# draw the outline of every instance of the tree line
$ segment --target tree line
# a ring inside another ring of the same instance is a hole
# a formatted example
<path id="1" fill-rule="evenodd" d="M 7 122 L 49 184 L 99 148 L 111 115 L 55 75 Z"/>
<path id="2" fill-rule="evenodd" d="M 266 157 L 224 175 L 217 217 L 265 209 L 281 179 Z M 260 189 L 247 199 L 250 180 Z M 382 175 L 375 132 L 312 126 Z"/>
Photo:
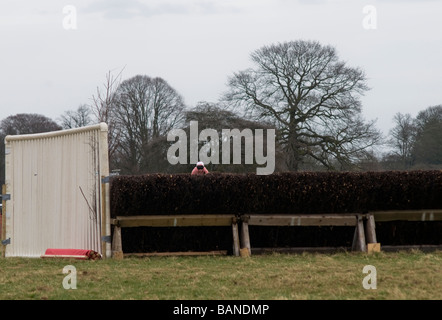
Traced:
<path id="1" fill-rule="evenodd" d="M 275 171 L 329 170 L 400 170 L 442 168 L 442 105 L 431 106 L 419 112 L 415 119 L 409 114 L 397 113 L 394 118 L 394 126 L 385 138 L 377 128 L 375 121 L 363 120 L 361 98 L 369 89 L 364 71 L 357 67 L 352 67 L 339 59 L 336 48 L 313 41 L 292 41 L 264 46 L 251 53 L 253 67 L 236 72 L 228 79 L 226 91 L 217 102 L 200 102 L 195 106 L 187 107 L 181 94 L 162 78 L 138 75 L 122 81 L 122 72 L 115 74 L 108 72 L 102 86 L 98 87 L 89 104 L 82 104 L 76 109 L 66 111 L 54 120 L 39 114 L 19 114 L 10 116 L 0 121 L 1 151 L 4 155 L 4 136 L 9 135 L 35 133 L 80 127 L 104 121 L 108 124 L 109 157 L 111 170 L 117 170 L 122 174 L 139 174 L 155 172 L 173 173 L 190 172 L 194 163 L 171 165 L 167 160 L 167 151 L 173 142 L 166 139 L 170 130 L 179 128 L 189 132 L 189 121 L 198 121 L 200 131 L 208 128 L 220 131 L 224 129 L 276 129 Z M 211 171 L 226 172 L 254 172 L 257 164 L 244 164 L 243 160 L 240 164 L 208 164 Z M 0 180 L 4 183 L 4 157 L 0 158 L 1 171 Z M 208 140 L 199 142 L 201 147 L 212 142 Z M 386 146 L 390 147 L 388 152 L 378 151 Z"/>

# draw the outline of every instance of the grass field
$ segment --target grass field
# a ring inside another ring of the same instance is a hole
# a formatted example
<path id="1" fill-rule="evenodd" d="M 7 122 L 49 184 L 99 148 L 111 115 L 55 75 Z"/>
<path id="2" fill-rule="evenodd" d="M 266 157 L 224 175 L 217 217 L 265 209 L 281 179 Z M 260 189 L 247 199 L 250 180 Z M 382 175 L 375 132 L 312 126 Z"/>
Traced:
<path id="1" fill-rule="evenodd" d="M 194 300 L 364 300 L 368 299 L 383 300 L 442 300 L 442 250 L 426 253 L 418 251 L 403 252 L 382 252 L 373 254 L 344 252 L 332 254 L 313 254 L 315 253 L 257 255 L 247 258 L 228 256 L 149 257 L 131 257 L 120 260 L 110 259 L 89 261 L 60 259 L 20 258 L 0 258 L 0 300 L 7 300 Z M 367 264 L 376 268 L 376 289 L 365 289 L 363 283 L 364 277 L 374 277 L 374 272 L 364 273 L 363 269 Z M 64 266 L 73 266 L 76 273 L 63 273 Z M 64 282 L 70 285 L 76 284 L 76 288 L 65 289 Z"/>

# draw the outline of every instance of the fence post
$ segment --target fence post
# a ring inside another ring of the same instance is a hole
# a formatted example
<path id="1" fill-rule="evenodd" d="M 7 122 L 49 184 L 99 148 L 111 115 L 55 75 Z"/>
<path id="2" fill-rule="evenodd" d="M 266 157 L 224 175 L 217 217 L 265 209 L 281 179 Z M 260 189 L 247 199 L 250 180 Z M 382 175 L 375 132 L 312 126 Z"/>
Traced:
<path id="1" fill-rule="evenodd" d="M 239 256 L 240 254 L 240 247 L 239 240 L 238 225 L 237 220 L 238 219 L 234 218 L 232 220 L 232 224 L 233 242 L 233 255 L 235 256 Z"/>
<path id="2" fill-rule="evenodd" d="M 363 218 L 360 214 L 356 216 L 357 221 L 356 225 L 355 230 L 352 247 L 352 251 L 358 251 L 365 252 L 367 251 L 366 246 L 365 236 Z"/>
<path id="3" fill-rule="evenodd" d="M 0 241 L 5 239 L 6 235 L 6 225 L 5 221 L 6 215 L 6 201 L 5 201 L 2 196 L 2 208 L 0 216 Z M 0 257 L 4 258 L 5 256 L 6 247 L 2 244 L 0 246 L 0 253 L 1 251 Z M 6 194 L 6 186 L 4 183 L 2 186 L 2 195 Z"/>
<path id="4" fill-rule="evenodd" d="M 122 242 L 121 231 L 121 227 L 117 225 L 115 225 L 114 228 L 114 232 L 112 242 L 112 257 L 116 259 L 122 259 L 123 257 Z"/>
<path id="5" fill-rule="evenodd" d="M 249 217 L 247 216 L 242 216 L 241 221 L 242 219 L 241 232 L 241 248 L 240 253 L 241 251 L 241 256 L 250 256 L 251 254 L 251 249 L 248 224 Z"/>
<path id="6" fill-rule="evenodd" d="M 375 228 L 375 224 L 374 215 L 372 214 L 368 214 L 366 215 L 365 226 L 365 231 L 367 243 L 377 243 L 377 240 Z"/>

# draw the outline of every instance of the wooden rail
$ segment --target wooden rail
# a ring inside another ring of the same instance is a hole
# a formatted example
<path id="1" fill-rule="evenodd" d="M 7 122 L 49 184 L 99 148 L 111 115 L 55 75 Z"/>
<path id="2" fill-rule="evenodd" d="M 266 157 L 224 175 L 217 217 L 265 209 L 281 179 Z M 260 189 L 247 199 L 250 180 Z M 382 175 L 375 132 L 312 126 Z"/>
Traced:
<path id="1" fill-rule="evenodd" d="M 112 219 L 111 224 L 122 227 L 138 227 L 142 226 L 151 227 L 173 227 L 196 226 L 230 226 L 234 221 L 236 224 L 236 216 L 227 214 L 225 215 L 148 215 L 126 216 L 119 216 L 115 219 Z"/>
<path id="2" fill-rule="evenodd" d="M 395 221 L 399 220 L 410 221 L 442 221 L 442 210 L 439 209 L 435 210 L 428 209 L 426 210 L 402 210 L 380 211 L 372 212 L 373 216 L 376 221 Z"/>
<path id="3" fill-rule="evenodd" d="M 240 255 L 240 249 L 238 229 L 238 220 L 235 215 L 223 214 L 217 215 L 148 215 L 126 216 L 117 216 L 116 219 L 111 219 L 111 222 L 114 226 L 114 233 L 112 241 L 112 257 L 119 259 L 123 258 L 121 227 L 183 227 L 196 226 L 200 227 L 219 226 L 231 226 L 232 230 L 233 249 L 233 253 L 236 257 Z"/>
<path id="4" fill-rule="evenodd" d="M 370 243 L 376 243 L 376 237 L 374 221 L 371 215 L 342 213 L 344 214 L 312 214 L 308 215 L 302 214 L 272 215 L 244 215 L 240 217 L 241 223 L 241 237 L 240 241 L 242 249 L 246 248 L 249 256 L 251 253 L 251 246 L 249 233 L 249 226 L 333 226 L 344 226 L 355 227 L 355 229 L 352 246 L 352 250 L 357 251 L 367 251 L 366 241 L 367 241 L 365 234 L 369 234 L 369 239 Z"/>
<path id="5" fill-rule="evenodd" d="M 442 221 L 442 209 L 428 210 L 379 211 L 366 213 L 344 213 L 322 214 L 250 214 L 238 216 L 232 214 L 204 215 L 153 215 L 119 216 L 110 220 L 115 229 L 112 242 L 112 257 L 123 257 L 121 233 L 121 227 L 138 227 L 142 226 L 153 227 L 220 226 L 232 226 L 233 252 L 235 256 L 249 256 L 251 252 L 250 233 L 249 226 L 289 226 L 293 227 L 302 226 L 346 226 L 355 228 L 351 250 L 365 252 L 378 245 L 375 227 L 375 222 L 404 220 L 409 221 Z"/>
<path id="6" fill-rule="evenodd" d="M 355 214 L 342 214 L 336 215 L 332 214 L 310 215 L 299 214 L 295 215 L 247 215 L 242 217 L 240 220 L 247 219 L 249 225 L 262 226 L 355 226 L 356 224 Z"/>

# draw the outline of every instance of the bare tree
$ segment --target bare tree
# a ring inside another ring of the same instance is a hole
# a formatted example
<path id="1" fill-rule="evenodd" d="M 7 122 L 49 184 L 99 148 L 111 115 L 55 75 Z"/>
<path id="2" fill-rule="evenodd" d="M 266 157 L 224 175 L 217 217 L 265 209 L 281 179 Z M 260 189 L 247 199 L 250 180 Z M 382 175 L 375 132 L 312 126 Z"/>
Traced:
<path id="1" fill-rule="evenodd" d="M 91 110 L 89 106 L 82 104 L 75 110 L 69 110 L 60 116 L 60 122 L 63 129 L 67 129 L 83 127 L 92 124 L 91 114 Z"/>
<path id="2" fill-rule="evenodd" d="M 442 105 L 428 107 L 424 110 L 420 111 L 416 117 L 415 123 L 416 127 L 416 133 L 415 142 L 413 148 L 413 156 L 415 164 L 424 165 L 431 167 L 442 165 Z"/>
<path id="3" fill-rule="evenodd" d="M 426 126 L 436 124 L 440 124 L 442 121 L 442 105 L 437 105 L 435 106 L 431 106 L 419 112 L 416 117 L 415 121 L 416 129 L 418 133 L 424 130 Z"/>
<path id="4" fill-rule="evenodd" d="M 392 155 L 391 153 L 390 158 L 394 158 L 395 157 L 399 160 L 401 169 L 409 169 L 412 165 L 412 154 L 413 148 L 415 141 L 416 132 L 416 128 L 414 120 L 410 114 L 396 113 L 393 119 L 395 124 L 394 128 L 390 130 L 390 134 L 391 138 L 388 143 L 393 147 Z"/>
<path id="5" fill-rule="evenodd" d="M 45 116 L 38 114 L 23 113 L 10 116 L 1 121 L 0 127 L 2 134 L 7 135 L 12 135 L 29 134 L 38 133 L 61 130 L 62 128 L 56 122 L 49 118 Z"/>
<path id="6" fill-rule="evenodd" d="M 115 107 L 115 115 L 120 136 L 118 148 L 118 160 L 123 171 L 134 174 L 149 171 L 149 158 L 147 153 L 149 152 L 149 146 L 154 140 L 166 135 L 172 128 L 181 126 L 183 118 L 183 111 L 185 107 L 183 99 L 179 93 L 174 89 L 164 80 L 160 78 L 150 78 L 149 76 L 137 75 L 121 83 L 115 93 L 113 103 Z"/>
<path id="7" fill-rule="evenodd" d="M 254 148 L 257 146 L 252 144 L 258 142 L 255 135 L 256 129 L 261 129 L 266 131 L 269 129 L 275 129 L 271 123 L 267 123 L 263 121 L 254 121 L 246 119 L 235 113 L 227 109 L 219 103 L 212 103 L 203 101 L 198 103 L 195 107 L 185 112 L 186 121 L 185 119 L 186 126 L 184 130 L 190 138 L 190 121 L 198 121 L 198 134 L 205 129 L 214 129 L 218 134 L 219 139 L 216 143 L 219 149 L 218 153 L 219 163 L 211 163 L 206 165 L 210 171 L 227 172 L 236 172 L 240 173 L 249 172 L 256 172 L 257 165 L 255 157 L 248 163 L 246 155 L 246 150 L 253 154 Z M 224 155 L 223 144 L 228 142 L 228 144 L 234 144 L 232 136 L 227 137 L 222 135 L 224 130 L 238 130 L 237 135 L 239 138 L 240 152 L 239 159 L 235 158 L 238 163 L 234 163 L 235 155 L 233 148 L 228 148 L 229 154 L 227 163 L 223 162 Z M 285 171 L 286 169 L 282 159 L 282 154 L 279 146 L 276 146 L 275 155 L 275 171 Z M 247 150 L 250 145 L 246 147 L 246 139 L 245 134 L 249 129 L 254 142 L 250 141 L 252 148 Z M 199 150 L 210 141 L 199 141 L 198 146 Z M 267 137 L 264 137 L 263 146 L 267 147 Z M 193 169 L 195 163 L 190 163 L 188 168 Z M 188 161 L 191 157 L 188 153 Z M 266 148 L 265 153 L 268 155 Z"/>
<path id="8" fill-rule="evenodd" d="M 108 128 L 109 161 L 110 169 L 117 169 L 117 163 L 116 155 L 120 139 L 120 132 L 118 124 L 117 126 L 116 107 L 114 102 L 115 98 L 115 92 L 121 81 L 121 77 L 124 67 L 115 77 L 110 70 L 106 75 L 106 79 L 102 88 L 97 87 L 96 95 L 92 95 L 92 103 L 91 108 L 97 122 L 103 122 L 107 124 Z"/>
<path id="9" fill-rule="evenodd" d="M 5 154 L 5 149 L 4 138 L 8 135 L 14 135 L 27 134 L 40 133 L 44 132 L 61 130 L 62 129 L 56 122 L 45 116 L 38 114 L 32 114 L 24 113 L 10 116 L 4 119 L 0 123 L 0 153 L 3 155 Z M 5 182 L 5 156 L 0 156 L 0 186 Z"/>
<path id="10" fill-rule="evenodd" d="M 246 110 L 247 115 L 255 119 L 265 119 L 274 123 L 279 130 L 281 144 L 283 144 L 287 155 L 287 165 L 290 170 L 296 171 L 300 169 L 303 162 L 309 159 L 331 170 L 339 166 L 345 168 L 359 158 L 364 157 L 371 147 L 375 146 L 381 139 L 380 131 L 376 130 L 374 121 L 366 122 L 361 118 L 361 104 L 360 97 L 368 89 L 364 72 L 358 68 L 348 67 L 345 62 L 339 61 L 336 50 L 330 46 L 322 46 L 319 42 L 307 41 L 292 41 L 263 47 L 253 52 L 251 56 L 256 68 L 235 73 L 228 81 L 229 89 L 225 96 L 226 101 Z"/>

